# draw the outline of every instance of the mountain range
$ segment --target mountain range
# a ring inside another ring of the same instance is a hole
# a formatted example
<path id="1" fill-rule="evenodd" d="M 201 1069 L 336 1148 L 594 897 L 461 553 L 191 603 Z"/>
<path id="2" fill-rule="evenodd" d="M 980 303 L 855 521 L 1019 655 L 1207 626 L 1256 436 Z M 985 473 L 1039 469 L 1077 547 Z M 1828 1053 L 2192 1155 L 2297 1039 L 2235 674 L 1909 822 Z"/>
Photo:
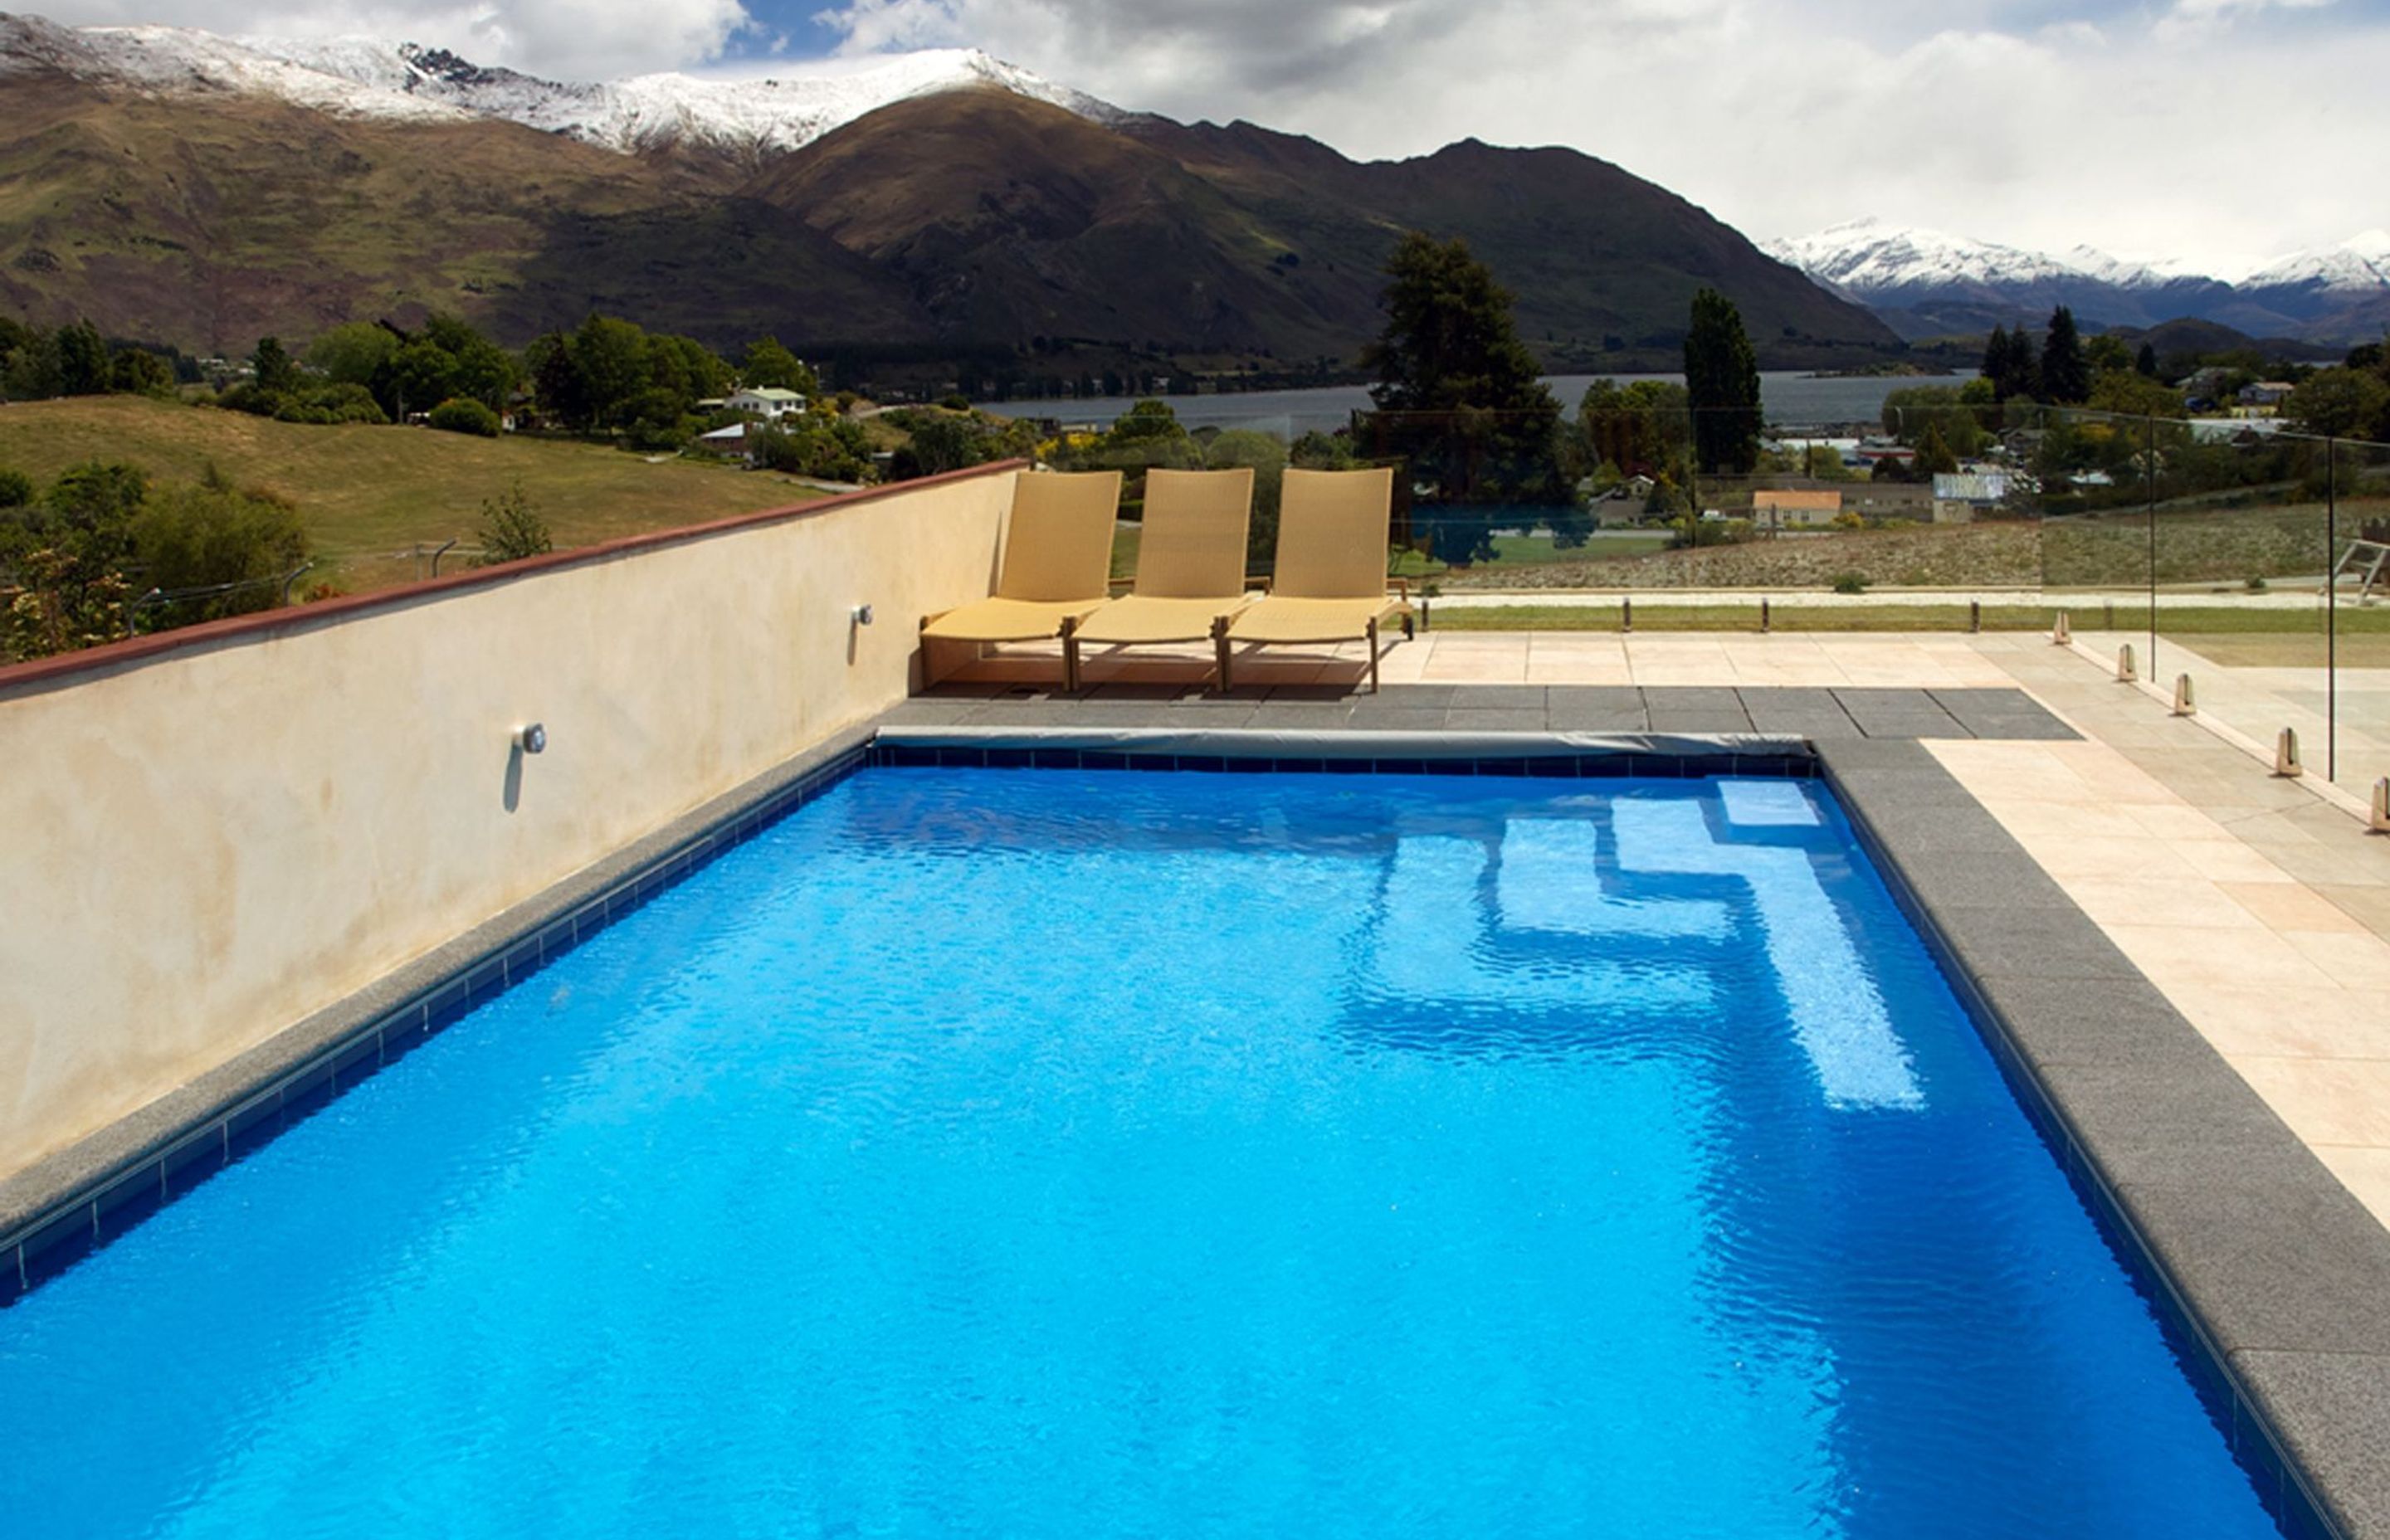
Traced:
<path id="1" fill-rule="evenodd" d="M 1664 366 L 1678 348 L 1694 290 L 1714 284 L 1738 302 L 1765 362 L 1786 366 L 1864 363 L 1899 347 L 1887 326 L 1668 191 L 1573 149 L 1503 149 L 1468 140 L 1405 161 L 1354 161 L 1323 144 L 1243 122 L 1188 124 L 1123 110 L 973 51 L 928 51 L 785 79 L 716 80 L 668 74 L 598 83 L 545 81 L 405 44 L 234 39 L 170 28 L 73 28 L 0 15 L 0 306 L 45 322 L 86 315 L 109 333 L 212 352 L 243 351 L 267 332 L 302 339 L 338 321 L 456 310 L 513 342 L 598 310 L 726 344 L 769 330 L 796 346 L 922 358 L 1001 351 L 1049 373 L 1150 357 L 1194 367 L 1346 367 L 1379 327 L 1382 261 L 1404 230 L 1462 236 L 1517 295 L 1520 329 L 1554 369 Z"/>
<path id="2" fill-rule="evenodd" d="M 2180 318 L 2211 321 L 2256 336 L 2332 344 L 2379 340 L 2390 323 L 2390 231 L 2371 230 L 2329 250 L 2294 252 L 2231 281 L 2175 267 L 2126 263 L 2085 245 L 2053 255 L 1869 219 L 1838 225 L 1800 239 L 1769 243 L 1766 249 L 1838 293 L 1868 306 L 1908 339 L 1982 332 L 1998 324 L 2041 323 L 2056 304 L 2069 305 L 2080 320 L 2101 327 L 2146 328 Z"/>

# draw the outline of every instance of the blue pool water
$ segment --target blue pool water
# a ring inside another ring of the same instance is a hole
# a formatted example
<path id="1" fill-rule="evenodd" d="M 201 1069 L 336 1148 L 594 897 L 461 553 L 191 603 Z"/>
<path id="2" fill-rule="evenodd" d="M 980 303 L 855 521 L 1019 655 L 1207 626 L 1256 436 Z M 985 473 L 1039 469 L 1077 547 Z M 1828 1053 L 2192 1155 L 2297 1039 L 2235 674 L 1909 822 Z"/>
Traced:
<path id="1" fill-rule="evenodd" d="M 1797 782 L 1587 781 L 876 769 L 863 773 L 474 1014 L 0 1314 L 0 1531 L 25 1535 L 2237 1536 L 2276 1534 L 2153 1321 L 1821 789 Z"/>

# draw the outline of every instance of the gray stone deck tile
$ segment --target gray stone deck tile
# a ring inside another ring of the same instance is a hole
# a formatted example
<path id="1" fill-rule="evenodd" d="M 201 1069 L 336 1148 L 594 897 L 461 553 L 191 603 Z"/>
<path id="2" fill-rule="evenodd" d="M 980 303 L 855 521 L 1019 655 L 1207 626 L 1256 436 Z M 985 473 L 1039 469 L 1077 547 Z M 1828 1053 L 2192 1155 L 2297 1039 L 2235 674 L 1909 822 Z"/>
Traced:
<path id="1" fill-rule="evenodd" d="M 2210 1190 L 2229 1185 L 2289 1191 L 2332 1179 L 2317 1160 L 2224 1061 L 2203 1043 L 2186 1043 L 2178 1054 L 2161 1057 L 2155 1049 L 2142 1061 L 2126 1065 L 2071 1062 L 2040 1064 L 2037 1073 L 2049 1097 L 2114 1188 L 2147 1183 L 2185 1185 Z"/>
<path id="2" fill-rule="evenodd" d="M 1457 705 L 1446 712 L 1445 730 L 1454 732 L 1539 732 L 1548 730 L 1545 710 L 1540 707 L 1530 709 L 1487 709 Z"/>
<path id="3" fill-rule="evenodd" d="M 2082 980 L 2138 978 L 2140 974 L 2110 940 L 2077 911 L 1947 905 L 1935 911 L 1963 968 L 1977 980 L 2006 976 Z"/>
<path id="4" fill-rule="evenodd" d="M 1983 979 L 1976 986 L 2006 1024 L 2009 1036 L 2039 1065 L 2075 1064 L 2150 1069 L 2181 1063 L 2187 1055 L 2214 1054 L 2158 989 L 2144 977 L 2091 980 L 2043 978 L 2008 974 Z"/>
<path id="5" fill-rule="evenodd" d="M 1548 687 L 1540 685 L 1468 685 L 1457 687 L 1448 703 L 1451 707 L 1482 710 L 1543 711 L 1548 703 Z"/>
<path id="6" fill-rule="evenodd" d="M 2390 1358 L 2258 1350 L 2231 1354 L 2232 1367 L 2279 1417 L 2289 1453 L 2301 1466 L 2349 1534 L 2361 1537 L 2390 1534 L 2390 1401 L 2381 1391 L 2390 1380 Z"/>
<path id="7" fill-rule="evenodd" d="M 1751 719 L 1738 708 L 1731 710 L 1654 706 L 1650 718 L 1650 731 L 1659 733 L 1710 734 L 1746 734 L 1754 730 Z"/>
<path id="8" fill-rule="evenodd" d="M 2206 1331 L 2226 1354 L 2268 1350 L 2390 1356 L 2390 1234 L 2319 1166 L 2317 1182 L 2265 1180 L 2235 1185 L 2198 1180 L 2133 1182 L 2120 1187 L 2138 1229 L 2195 1308 Z"/>

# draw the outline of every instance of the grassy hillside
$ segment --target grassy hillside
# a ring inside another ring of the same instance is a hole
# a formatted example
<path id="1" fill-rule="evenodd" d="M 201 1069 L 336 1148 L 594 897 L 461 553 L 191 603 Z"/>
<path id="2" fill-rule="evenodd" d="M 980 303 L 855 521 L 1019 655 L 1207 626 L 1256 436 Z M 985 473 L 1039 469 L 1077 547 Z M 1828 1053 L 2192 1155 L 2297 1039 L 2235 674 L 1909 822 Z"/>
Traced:
<path id="1" fill-rule="evenodd" d="M 95 458 L 132 462 L 160 480 L 194 480 L 212 460 L 238 483 L 268 487 L 298 504 L 320 563 L 306 584 L 328 580 L 353 592 L 412 581 L 418 568 L 411 547 L 459 536 L 471 545 L 481 504 L 519 478 L 560 549 L 803 501 L 817 495 L 780 477 L 681 460 L 650 464 L 640 456 L 597 445 L 515 439 L 486 440 L 416 428 L 293 425 L 207 407 L 120 396 L 0 405 L 0 464 L 45 481 L 71 464 Z"/>

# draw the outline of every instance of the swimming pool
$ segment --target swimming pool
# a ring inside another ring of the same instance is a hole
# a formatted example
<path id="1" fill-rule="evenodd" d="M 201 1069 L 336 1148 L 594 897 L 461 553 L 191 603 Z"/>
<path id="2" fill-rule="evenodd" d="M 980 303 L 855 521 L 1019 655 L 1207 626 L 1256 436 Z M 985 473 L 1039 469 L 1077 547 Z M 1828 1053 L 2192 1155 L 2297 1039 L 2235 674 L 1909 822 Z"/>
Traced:
<path id="1" fill-rule="evenodd" d="M 2160 1330 L 1820 786 L 1793 780 L 1633 781 L 868 769 L 593 939 L 0 1314 L 0 1507 L 26 1534 L 1106 1534 L 2241 1535 L 2276 1533 Z"/>

